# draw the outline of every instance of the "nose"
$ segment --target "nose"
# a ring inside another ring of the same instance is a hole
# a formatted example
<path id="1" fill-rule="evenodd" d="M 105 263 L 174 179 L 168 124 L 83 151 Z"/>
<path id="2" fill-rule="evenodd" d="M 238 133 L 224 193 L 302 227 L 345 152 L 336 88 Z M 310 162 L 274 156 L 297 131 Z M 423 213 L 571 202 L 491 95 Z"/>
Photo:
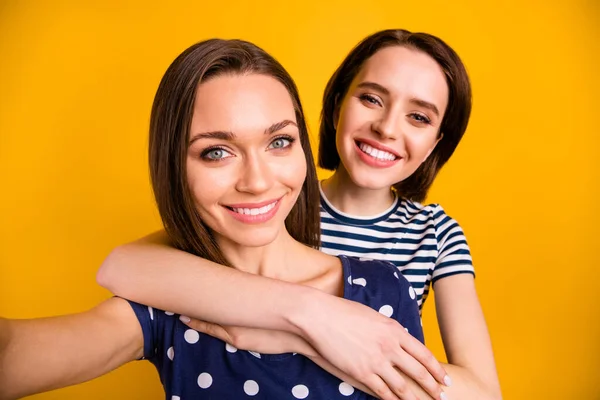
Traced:
<path id="1" fill-rule="evenodd" d="M 274 175 L 271 167 L 265 159 L 259 155 L 250 155 L 245 158 L 244 163 L 241 164 L 240 175 L 236 185 L 236 190 L 247 193 L 258 194 L 268 191 L 272 187 L 274 179 Z"/>
<path id="2" fill-rule="evenodd" d="M 373 121 L 372 126 L 372 130 L 379 136 L 383 139 L 387 139 L 394 140 L 398 139 L 400 135 L 399 112 L 391 109 L 381 114 L 379 118 Z"/>

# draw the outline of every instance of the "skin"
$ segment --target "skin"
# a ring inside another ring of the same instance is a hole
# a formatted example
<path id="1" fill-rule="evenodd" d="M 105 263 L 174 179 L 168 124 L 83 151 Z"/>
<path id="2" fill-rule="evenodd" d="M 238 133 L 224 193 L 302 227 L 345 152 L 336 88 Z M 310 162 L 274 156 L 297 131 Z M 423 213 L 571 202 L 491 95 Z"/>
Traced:
<path id="1" fill-rule="evenodd" d="M 279 240 L 292 241 L 284 227 L 284 221 L 297 199 L 306 175 L 306 165 L 291 100 L 284 87 L 273 79 L 259 75 L 247 75 L 210 80 L 200 86 L 197 92 L 191 128 L 191 137 L 187 160 L 188 181 L 200 217 L 210 228 L 221 250 L 227 253 L 232 264 L 253 273 L 279 269 L 276 265 L 256 266 L 242 260 L 254 260 L 264 244 Z M 259 223 L 244 223 L 235 218 L 230 206 L 276 202 L 277 213 L 270 220 Z M 266 96 L 268 89 L 274 93 L 271 97 Z M 282 247 L 289 243 L 281 242 Z"/>
<path id="2" fill-rule="evenodd" d="M 382 49 L 369 58 L 353 81 L 339 108 L 336 142 L 342 163 L 331 178 L 323 183 L 323 188 L 330 202 L 340 211 L 353 215 L 375 215 L 387 209 L 393 201 L 389 188 L 395 183 L 409 176 L 426 160 L 443 136 L 440 126 L 447 107 L 448 89 L 442 69 L 429 55 L 416 50 L 396 46 Z M 473 277 L 468 273 L 441 279 L 434 284 L 438 320 L 448 362 L 444 367 L 453 379 L 454 385 L 446 391 L 451 398 L 501 398 L 490 339 L 475 288 Z M 388 150 L 397 156 L 390 166 L 374 166 L 367 161 L 355 143 L 367 140 L 372 146 Z"/>
<path id="3" fill-rule="evenodd" d="M 364 207 L 368 205 L 377 212 L 390 206 L 389 188 L 394 184 L 407 178 L 425 161 L 441 138 L 439 130 L 448 102 L 448 89 L 443 72 L 438 64 L 426 54 L 402 47 L 383 48 L 368 59 L 352 82 L 336 114 L 336 143 L 341 163 L 330 182 L 343 181 L 340 190 L 332 191 L 331 195 L 352 193 L 371 195 L 382 192 L 377 197 L 388 201 L 386 205 L 375 201 L 348 201 L 342 205 L 342 211 L 355 215 L 369 215 L 374 213 Z M 374 166 L 364 161 L 364 156 L 372 160 L 371 156 L 359 149 L 359 143 L 383 150 L 394 157 L 390 165 Z"/>
<path id="4" fill-rule="evenodd" d="M 296 298 L 305 305 L 304 309 L 280 307 L 277 311 L 260 301 L 271 292 L 283 290 L 276 282 L 251 282 L 242 276 L 212 276 L 214 281 L 207 281 L 208 271 L 217 271 L 211 263 L 172 249 L 163 232 L 115 249 L 99 271 L 99 283 L 120 296 L 201 319 L 188 322 L 191 326 L 229 342 L 238 348 L 274 353 L 290 351 L 302 352 L 303 342 L 331 364 L 385 399 L 443 398 L 443 394 L 456 399 L 501 399 L 501 394 L 489 335 L 477 295 L 473 277 L 469 274 L 453 275 L 434 283 L 437 316 L 448 362 L 441 365 L 425 347 L 406 342 L 394 327 L 379 324 L 374 315 L 346 309 L 332 297 L 319 297 L 315 294 L 301 293 L 299 288 L 290 286 L 285 289 L 287 299 Z M 365 216 L 378 214 L 390 207 L 394 199 L 390 186 L 411 175 L 431 153 L 443 136 L 439 129 L 448 104 L 448 86 L 441 68 L 430 56 L 412 49 L 395 46 L 382 49 L 365 62 L 340 103 L 335 116 L 337 134 L 336 143 L 342 162 L 331 178 L 322 185 L 329 201 L 338 209 L 350 215 Z M 376 166 L 361 154 L 356 142 L 364 142 L 393 154 L 396 160 Z M 251 305 L 236 314 L 230 300 L 223 295 L 231 281 L 235 281 L 235 296 L 249 299 Z M 170 286 L 165 288 L 166 265 L 177 278 L 170 278 Z M 283 335 L 274 340 L 277 331 L 294 334 L 300 338 L 292 340 Z M 261 322 L 248 318 L 252 312 Z M 351 352 L 355 358 L 351 360 L 344 356 Z M 394 367 L 395 373 L 380 371 Z M 349 332 L 344 326 L 357 327 Z"/>
<path id="5" fill-rule="evenodd" d="M 198 87 L 192 124 L 192 136 L 187 157 L 188 179 L 198 212 L 211 230 L 222 251 L 235 268 L 239 265 L 245 272 L 219 266 L 218 269 L 243 275 L 259 285 L 270 276 L 282 280 L 282 287 L 295 287 L 294 283 L 301 283 L 310 297 L 329 296 L 337 299 L 343 289 L 341 260 L 300 244 L 292 238 L 285 227 L 284 220 L 297 199 L 306 176 L 306 162 L 299 138 L 292 101 L 284 86 L 271 77 L 259 75 L 225 75 L 210 79 Z M 78 314 L 31 320 L 16 320 L 0 319 L 0 399 L 11 399 L 79 383 L 99 376 L 143 355 L 143 336 L 140 325 L 130 305 L 123 299 L 113 297 L 91 310 Z M 268 220 L 261 223 L 241 222 L 229 208 L 234 204 L 244 204 L 248 207 L 275 198 L 279 204 Z M 316 350 L 294 333 L 287 332 L 285 343 L 295 342 L 313 360 L 327 370 L 345 376 L 318 354 Z M 304 307 L 286 299 L 286 291 L 275 291 L 266 301 L 273 302 L 276 298 L 281 306 L 288 309 Z M 273 326 L 275 335 L 288 326 L 303 326 L 302 322 L 281 321 Z M 354 302 L 356 315 L 373 310 Z M 388 325 L 395 322 L 381 315 L 377 323 Z M 349 382 L 365 390 L 369 389 L 348 377 Z M 410 343 L 410 335 L 403 333 L 399 336 Z M 248 301 L 242 298 L 239 307 L 247 307 Z"/>

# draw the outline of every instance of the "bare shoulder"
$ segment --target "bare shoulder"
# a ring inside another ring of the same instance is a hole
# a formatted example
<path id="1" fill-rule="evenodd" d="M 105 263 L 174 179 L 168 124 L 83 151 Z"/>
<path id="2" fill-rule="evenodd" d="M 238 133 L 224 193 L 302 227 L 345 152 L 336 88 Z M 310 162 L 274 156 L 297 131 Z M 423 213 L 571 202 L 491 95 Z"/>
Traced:
<path id="1" fill-rule="evenodd" d="M 308 275 L 303 280 L 302 284 L 316 288 L 330 294 L 340 296 L 343 292 L 343 279 L 344 275 L 342 262 L 338 257 L 326 254 L 318 250 L 309 248 L 306 253 L 306 257 L 301 262 L 307 267 Z"/>

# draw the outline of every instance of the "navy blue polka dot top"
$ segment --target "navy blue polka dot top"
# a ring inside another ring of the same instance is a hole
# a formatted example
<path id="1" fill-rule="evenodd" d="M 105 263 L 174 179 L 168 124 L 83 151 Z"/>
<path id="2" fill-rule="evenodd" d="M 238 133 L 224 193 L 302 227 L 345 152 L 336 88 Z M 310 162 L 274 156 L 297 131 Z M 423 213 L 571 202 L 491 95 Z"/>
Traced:
<path id="1" fill-rule="evenodd" d="M 144 357 L 156 366 L 168 400 L 212 399 L 216 400 L 235 399 L 274 399 L 279 400 L 292 399 L 372 399 L 374 398 L 344 382 L 320 368 L 309 359 L 299 354 L 263 354 L 240 350 L 222 341 L 189 328 L 179 320 L 178 315 L 130 302 L 142 327 L 144 339 Z M 340 256 L 343 265 L 344 283 L 344 298 L 362 303 L 397 321 L 419 340 L 424 341 L 416 294 L 408 282 L 391 263 Z"/>

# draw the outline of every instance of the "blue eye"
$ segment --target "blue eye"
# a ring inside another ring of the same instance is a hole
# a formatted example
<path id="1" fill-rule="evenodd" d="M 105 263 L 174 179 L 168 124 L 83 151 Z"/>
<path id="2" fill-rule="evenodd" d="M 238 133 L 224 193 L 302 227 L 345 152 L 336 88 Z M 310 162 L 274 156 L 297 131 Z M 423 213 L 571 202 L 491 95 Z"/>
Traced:
<path id="1" fill-rule="evenodd" d="M 201 155 L 201 158 L 211 161 L 218 161 L 223 159 L 226 158 L 232 154 L 222 148 L 211 148 L 213 149 L 208 149 L 204 151 Z"/>
<path id="2" fill-rule="evenodd" d="M 271 142 L 269 146 L 269 149 L 283 149 L 289 147 L 294 141 L 294 139 L 290 137 L 278 137 Z"/>

